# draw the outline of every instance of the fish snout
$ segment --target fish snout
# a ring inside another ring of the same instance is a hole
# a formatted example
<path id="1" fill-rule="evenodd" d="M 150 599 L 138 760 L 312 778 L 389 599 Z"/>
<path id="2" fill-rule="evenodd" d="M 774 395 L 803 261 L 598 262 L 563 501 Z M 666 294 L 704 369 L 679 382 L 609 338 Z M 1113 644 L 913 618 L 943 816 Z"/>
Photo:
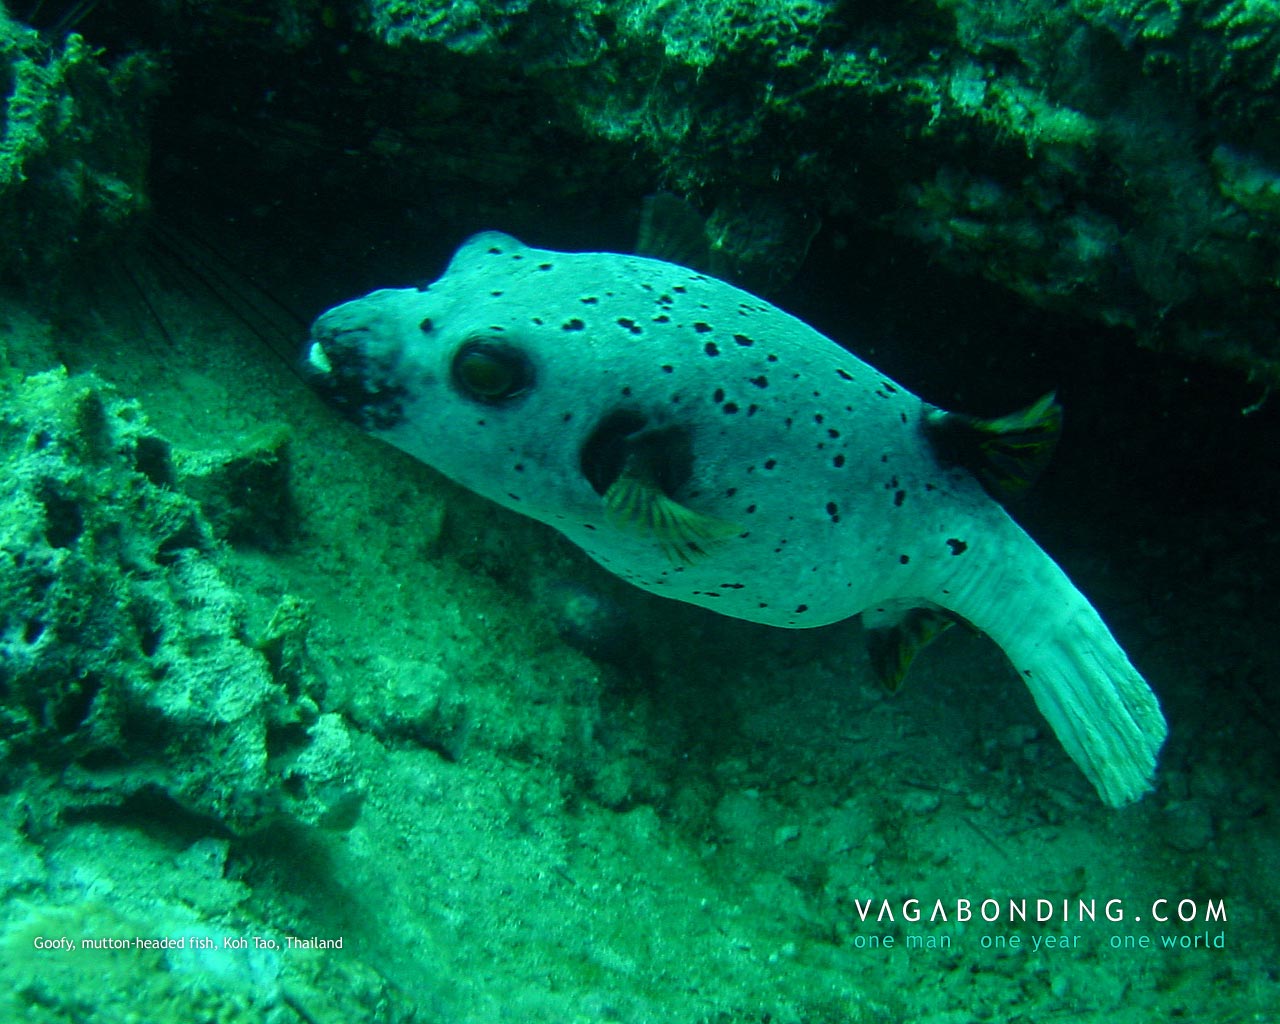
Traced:
<path id="1" fill-rule="evenodd" d="M 315 320 L 300 362 L 301 375 L 330 405 L 362 429 L 372 432 L 390 429 L 403 419 L 407 390 L 397 379 L 396 347 L 376 344 L 376 336 L 366 329 L 344 324 L 330 312 Z"/>

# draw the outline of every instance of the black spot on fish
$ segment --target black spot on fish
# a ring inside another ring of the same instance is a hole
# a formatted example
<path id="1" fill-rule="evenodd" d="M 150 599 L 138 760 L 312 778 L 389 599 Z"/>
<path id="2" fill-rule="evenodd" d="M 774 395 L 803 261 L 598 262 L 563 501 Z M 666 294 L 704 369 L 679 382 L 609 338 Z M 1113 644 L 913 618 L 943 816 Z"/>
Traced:
<path id="1" fill-rule="evenodd" d="M 668 305 L 672 304 L 674 300 L 670 295 L 664 293 L 658 297 L 657 302 L 662 305 Z"/>
<path id="2" fill-rule="evenodd" d="M 729 487 L 725 492 L 725 497 L 730 497 L 734 496 L 737 492 L 737 487 Z"/>
<path id="3" fill-rule="evenodd" d="M 713 357 L 719 355 L 719 350 L 717 345 L 713 342 L 707 342 L 704 347 L 704 350 L 707 355 Z"/>
<path id="4" fill-rule="evenodd" d="M 959 555 L 965 552 L 968 546 L 966 542 L 955 538 L 949 538 L 946 542 L 950 548 L 953 556 Z"/>
<path id="5" fill-rule="evenodd" d="M 718 404 L 724 401 L 725 397 L 725 391 L 721 388 L 717 388 L 713 395 L 714 402 Z"/>
<path id="6" fill-rule="evenodd" d="M 828 428 L 827 433 L 830 438 L 834 439 L 840 437 L 840 434 L 838 430 L 832 428 Z"/>
<path id="7" fill-rule="evenodd" d="M 489 293 L 491 297 L 501 297 L 505 293 L 500 290 L 492 291 Z"/>
<path id="8" fill-rule="evenodd" d="M 673 373 L 674 369 L 672 365 L 668 364 L 664 364 L 661 368 L 663 372 L 668 373 Z"/>
<path id="9" fill-rule="evenodd" d="M 808 606 L 805 604 L 801 604 L 796 607 L 795 612 L 798 614 L 804 613 L 808 610 Z"/>
<path id="10" fill-rule="evenodd" d="M 853 381 L 854 377 L 849 374 L 848 372 L 841 368 L 837 368 L 836 373 L 843 379 L 847 381 Z"/>
<path id="11" fill-rule="evenodd" d="M 418 326 L 420 331 L 425 334 L 431 332 L 434 328 L 433 322 L 429 316 L 421 320 Z"/>
<path id="12" fill-rule="evenodd" d="M 754 415 L 760 407 L 754 404 L 749 404 L 747 411 L 747 416 L 749 417 Z"/>
<path id="13" fill-rule="evenodd" d="M 900 419 L 903 424 L 906 424 L 908 421 L 908 416 L 904 413 L 900 413 Z"/>
<path id="14" fill-rule="evenodd" d="M 821 425 L 824 421 L 824 417 L 822 413 L 818 413 L 814 415 L 814 422 Z"/>
<path id="15" fill-rule="evenodd" d="M 525 468 L 522 463 L 516 463 L 513 467 L 514 471 L 519 472 L 523 472 Z"/>
<path id="16" fill-rule="evenodd" d="M 881 383 L 885 390 L 891 393 L 897 393 L 897 389 L 892 383 L 887 380 L 882 380 Z"/>
<path id="17" fill-rule="evenodd" d="M 538 271 L 550 271 L 554 266 L 550 263 L 542 263 L 537 266 Z"/>
<path id="18" fill-rule="evenodd" d="M 637 335 L 642 333 L 642 328 L 638 326 L 633 319 L 625 318 L 618 318 L 616 322 L 618 325 L 626 329 L 633 335 Z"/>
<path id="19" fill-rule="evenodd" d="M 761 389 L 768 387 L 769 382 L 767 376 L 763 375 L 758 376 L 750 379 L 750 383 Z"/>
<path id="20" fill-rule="evenodd" d="M 777 461 L 771 458 L 767 460 L 763 463 L 765 470 L 772 470 L 777 465 Z"/>
<path id="21" fill-rule="evenodd" d="M 899 563 L 903 565 L 908 564 L 910 560 L 908 555 L 902 553 L 899 557 Z"/>
<path id="22" fill-rule="evenodd" d="M 653 318 L 653 322 L 658 323 L 666 323 L 670 322 L 670 317 L 664 314 Z"/>
<path id="23" fill-rule="evenodd" d="M 531 318 L 531 322 L 539 326 L 543 325 L 544 322 L 542 318 L 538 317 Z"/>
<path id="24" fill-rule="evenodd" d="M 843 467 L 845 463 L 845 456 L 841 454 L 838 454 L 833 457 L 833 465 L 837 468 Z"/>
<path id="25" fill-rule="evenodd" d="M 778 357 L 774 354 L 769 354 L 766 356 L 766 360 L 771 363 L 774 363 L 778 361 Z"/>
<path id="26" fill-rule="evenodd" d="M 628 386 L 624 386 L 621 391 L 623 396 L 630 396 L 632 393 L 632 389 Z"/>
<path id="27" fill-rule="evenodd" d="M 581 297 L 580 302 L 584 304 L 591 305 L 597 304 L 599 301 L 598 297 L 593 296 Z"/>
<path id="28" fill-rule="evenodd" d="M 521 501 L 520 496 L 511 492 L 507 492 L 507 497 L 514 501 Z"/>
<path id="29" fill-rule="evenodd" d="M 585 322 L 577 318 L 572 318 L 564 323 L 562 326 L 562 330 L 569 331 L 579 331 L 585 329 Z"/>
<path id="30" fill-rule="evenodd" d="M 750 504 L 745 510 L 746 514 L 754 514 L 757 508 L 756 504 Z"/>
<path id="31" fill-rule="evenodd" d="M 744 589 L 744 585 L 740 583 L 723 583 L 719 585 L 721 589 Z"/>
<path id="32" fill-rule="evenodd" d="M 833 501 L 829 501 L 826 505 L 826 509 L 827 513 L 833 522 L 839 522 L 838 505 Z"/>
<path id="33" fill-rule="evenodd" d="M 723 405 L 722 410 L 725 414 L 734 414 L 738 412 L 739 408 L 737 404 L 732 402 L 728 402 Z"/>
<path id="34" fill-rule="evenodd" d="M 894 498 L 894 503 L 895 507 L 900 507 L 903 503 L 907 493 L 903 490 L 896 490 Z"/>
<path id="35" fill-rule="evenodd" d="M 733 340 L 740 346 L 749 347 L 754 344 L 754 340 L 750 337 L 736 332 L 733 336 Z"/>
<path id="36" fill-rule="evenodd" d="M 500 247 L 492 246 L 486 250 L 487 254 L 494 255 L 501 255 L 503 251 Z"/>
<path id="37" fill-rule="evenodd" d="M 572 412 L 563 412 L 561 418 L 562 422 L 566 423 L 570 421 L 573 415 Z"/>
<path id="38" fill-rule="evenodd" d="M 685 294 L 687 290 L 686 286 L 678 285 L 673 287 L 671 290 L 679 294 Z"/>

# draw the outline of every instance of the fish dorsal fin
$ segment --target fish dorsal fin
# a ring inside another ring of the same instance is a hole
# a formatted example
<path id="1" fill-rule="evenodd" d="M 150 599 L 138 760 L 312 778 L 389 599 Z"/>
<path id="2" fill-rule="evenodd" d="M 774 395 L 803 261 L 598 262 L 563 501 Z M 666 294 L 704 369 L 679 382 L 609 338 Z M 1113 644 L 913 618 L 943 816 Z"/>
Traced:
<path id="1" fill-rule="evenodd" d="M 963 465 L 976 475 L 990 494 L 999 500 L 1016 495 L 1026 490 L 1048 465 L 1061 433 L 1063 413 L 1055 392 L 1050 392 L 1022 410 L 1002 417 L 986 419 L 934 409 L 926 415 L 926 431 L 938 457 L 945 461 Z"/>
<path id="2" fill-rule="evenodd" d="M 881 619 L 872 625 L 864 613 L 868 652 L 876 675 L 889 692 L 897 692 L 917 654 L 930 642 L 956 622 L 955 616 L 940 609 L 915 607 L 905 611 L 894 621 Z"/>
<path id="3" fill-rule="evenodd" d="M 668 193 L 659 193 L 645 197 L 643 202 L 635 254 L 676 264 L 703 273 L 711 274 L 712 257 L 703 219 L 688 202 Z"/>
<path id="4" fill-rule="evenodd" d="M 653 540 L 673 564 L 689 564 L 706 555 L 711 545 L 741 533 L 741 526 L 686 508 L 665 493 L 643 460 L 632 456 L 616 480 L 611 484 L 603 496 L 609 520 L 619 527 Z"/>

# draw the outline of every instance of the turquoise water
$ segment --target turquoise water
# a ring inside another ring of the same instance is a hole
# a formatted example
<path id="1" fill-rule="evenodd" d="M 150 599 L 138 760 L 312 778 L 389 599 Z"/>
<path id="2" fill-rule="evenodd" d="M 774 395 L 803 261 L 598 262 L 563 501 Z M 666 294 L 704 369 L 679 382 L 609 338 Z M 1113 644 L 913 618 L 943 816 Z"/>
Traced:
<path id="1" fill-rule="evenodd" d="M 822 1022 L 1277 1020 L 1276 595 L 1276 264 L 1275 9 L 1265 4 L 900 5 L 874 12 L 849 4 L 133 4 L 9 5 L 3 28 L 4 125 L 0 561 L 0 1021 L 505 1021 Z M 807 320 L 932 403 L 982 415 L 1003 414 L 1056 387 L 1067 417 L 1055 464 L 1010 511 L 1087 594 L 1159 696 L 1170 727 L 1154 791 L 1132 807 L 1107 809 L 1065 753 L 995 644 L 952 629 L 922 652 L 896 695 L 876 681 L 856 620 L 814 630 L 774 630 L 644 594 L 610 575 L 553 531 L 484 501 L 338 418 L 295 373 L 312 317 L 368 290 L 434 280 L 464 236 L 494 227 L 546 248 L 628 250 L 644 196 L 660 189 L 686 196 L 706 221 L 724 273 Z"/>

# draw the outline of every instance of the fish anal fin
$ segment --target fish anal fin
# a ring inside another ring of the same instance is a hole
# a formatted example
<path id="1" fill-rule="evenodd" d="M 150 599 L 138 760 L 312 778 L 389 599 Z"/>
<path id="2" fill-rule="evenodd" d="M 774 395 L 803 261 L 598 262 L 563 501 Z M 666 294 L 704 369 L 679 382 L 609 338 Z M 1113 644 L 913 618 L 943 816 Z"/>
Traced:
<path id="1" fill-rule="evenodd" d="M 890 693 L 897 692 L 917 654 L 934 639 L 957 621 L 951 613 L 935 608 L 913 607 L 901 613 L 894 622 L 888 614 L 872 617 L 864 613 L 868 651 L 873 669 L 883 685 Z"/>
<path id="2" fill-rule="evenodd" d="M 1050 392 L 1022 410 L 1001 417 L 985 419 L 939 410 L 930 411 L 926 419 L 926 429 L 936 452 L 942 460 L 962 464 L 976 475 L 990 494 L 999 500 L 1024 492 L 1043 471 L 1051 459 L 1061 433 L 1063 414 L 1055 392 Z"/>

